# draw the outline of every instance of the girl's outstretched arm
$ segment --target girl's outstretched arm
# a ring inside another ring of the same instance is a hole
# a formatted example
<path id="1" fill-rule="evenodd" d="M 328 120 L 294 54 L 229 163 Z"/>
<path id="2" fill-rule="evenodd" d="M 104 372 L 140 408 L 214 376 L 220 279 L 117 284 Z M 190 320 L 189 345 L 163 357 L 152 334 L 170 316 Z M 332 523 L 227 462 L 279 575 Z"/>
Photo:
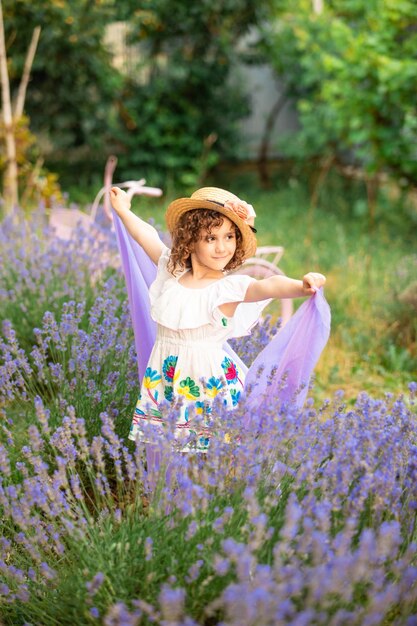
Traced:
<path id="1" fill-rule="evenodd" d="M 274 276 L 260 280 L 254 280 L 249 286 L 246 293 L 245 302 L 254 302 L 272 298 L 293 298 L 310 296 L 326 283 L 326 278 L 321 274 L 312 272 L 305 275 L 301 281 L 284 276 Z"/>
<path id="2" fill-rule="evenodd" d="M 325 284 L 326 278 L 322 274 L 316 273 L 307 273 L 301 281 L 284 276 L 273 276 L 269 278 L 258 280 L 254 279 L 247 289 L 244 302 L 256 302 L 273 298 L 291 298 L 304 297 L 312 295 Z M 223 304 L 219 308 L 223 314 L 230 317 L 234 315 L 239 302 L 232 302 Z"/>
<path id="3" fill-rule="evenodd" d="M 112 187 L 110 193 L 111 202 L 114 209 L 122 221 L 124 225 L 130 234 L 139 244 L 154 263 L 157 264 L 163 249 L 164 245 L 158 234 L 157 230 L 152 226 L 140 218 L 130 211 L 131 202 L 126 192 L 118 187 Z"/>

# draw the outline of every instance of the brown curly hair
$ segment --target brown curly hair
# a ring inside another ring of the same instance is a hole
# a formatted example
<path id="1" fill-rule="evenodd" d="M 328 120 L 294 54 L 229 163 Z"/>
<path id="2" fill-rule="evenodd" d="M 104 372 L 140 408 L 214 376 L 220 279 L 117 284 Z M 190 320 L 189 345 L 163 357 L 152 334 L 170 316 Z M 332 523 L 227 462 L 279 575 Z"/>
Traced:
<path id="1" fill-rule="evenodd" d="M 184 213 L 179 219 L 172 234 L 172 246 L 170 258 L 167 267 L 170 272 L 174 275 L 191 267 L 191 252 L 193 251 L 194 243 L 201 235 L 202 231 L 211 233 L 213 228 L 218 228 L 223 224 L 225 217 L 220 213 L 211 209 L 194 209 Z M 232 223 L 234 227 L 236 238 L 236 249 L 234 255 L 224 269 L 228 271 L 233 270 L 242 265 L 244 257 L 244 251 L 242 243 L 242 236 L 238 227 Z"/>

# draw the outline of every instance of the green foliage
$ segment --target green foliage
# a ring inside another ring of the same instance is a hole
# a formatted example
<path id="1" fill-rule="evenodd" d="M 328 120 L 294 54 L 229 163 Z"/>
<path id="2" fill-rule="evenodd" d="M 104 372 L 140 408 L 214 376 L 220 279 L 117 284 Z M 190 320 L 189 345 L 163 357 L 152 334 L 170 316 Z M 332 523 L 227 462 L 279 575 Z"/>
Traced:
<path id="1" fill-rule="evenodd" d="M 417 76 L 416 43 L 417 6 L 412 0 L 360 2 L 356 0 L 326 2 L 322 15 L 313 14 L 311 2 L 276 2 L 274 12 L 277 22 L 271 22 L 265 31 L 264 48 L 277 72 L 285 78 L 289 95 L 295 99 L 300 117 L 301 128 L 295 141 L 287 143 L 285 150 L 305 157 L 333 153 L 344 159 L 354 160 L 371 175 L 387 169 L 403 182 L 413 184 L 417 183 L 417 165 L 415 146 L 417 131 L 417 110 L 415 90 Z"/>
<path id="2" fill-rule="evenodd" d="M 58 176 L 43 167 L 43 159 L 40 153 L 38 142 L 36 136 L 30 131 L 30 121 L 24 114 L 20 119 L 15 121 L 14 126 L 14 134 L 16 150 L 16 158 L 18 169 L 18 181 L 21 192 L 20 196 L 22 205 L 25 207 L 25 213 L 31 207 L 42 201 L 46 206 L 50 207 L 53 201 L 62 201 L 63 199 L 60 186 L 58 182 Z M 3 174 L 7 163 L 5 155 L 0 154 L 0 173 Z M 0 143 L 4 144 L 5 140 L 4 125 L 0 120 Z"/>
<path id="3" fill-rule="evenodd" d="M 4 16 L 12 89 L 16 90 L 21 76 L 26 52 L 34 27 L 40 25 L 42 29 L 32 71 L 26 102 L 26 112 L 30 118 L 32 131 L 39 137 L 43 151 L 48 153 L 50 163 L 76 160 L 79 167 L 91 167 L 91 158 L 101 158 L 111 137 L 114 94 L 120 84 L 118 72 L 110 65 L 111 57 L 103 43 L 104 28 L 113 14 L 101 2 L 84 0 L 36 0 L 4 0 Z"/>
<path id="4" fill-rule="evenodd" d="M 238 121 L 249 112 L 249 104 L 236 77 L 231 75 L 232 64 L 239 58 L 237 42 L 265 14 L 254 0 L 234 0 L 197 3 L 192 6 L 185 0 L 174 3 L 170 0 L 127 1 L 123 3 L 81 0 L 41 0 L 35 3 L 25 0 L 5 1 L 5 19 L 12 86 L 16 90 L 33 28 L 41 24 L 42 30 L 28 94 L 26 111 L 31 120 L 31 127 L 48 155 L 48 164 L 59 171 L 67 171 L 79 181 L 80 173 L 88 184 L 97 168 L 97 158 L 102 171 L 105 156 L 114 152 L 119 158 L 119 171 L 122 178 L 138 178 L 145 174 L 154 184 L 169 180 L 184 186 L 193 186 L 221 156 L 236 156 L 238 149 Z M 122 75 L 112 64 L 112 57 L 104 42 L 106 27 L 122 19 L 129 25 L 133 59 L 138 65 L 129 75 Z"/>
<path id="5" fill-rule="evenodd" d="M 248 103 L 237 80 L 231 74 L 232 65 L 239 57 L 237 42 L 261 16 L 255 0 L 235 0 L 195 3 L 190 6 L 189 0 L 180 0 L 175 3 L 175 14 L 171 0 L 153 0 L 141 4 L 129 21 L 131 28 L 131 42 L 139 45 L 141 61 L 136 74 L 126 82 L 119 100 L 119 110 L 124 129 L 120 137 L 120 153 L 119 166 L 128 178 L 140 172 L 150 175 L 153 183 L 166 183 L 166 177 L 183 186 L 193 186 L 199 181 L 206 170 L 222 156 L 236 156 L 238 147 L 237 121 L 249 112 Z"/>

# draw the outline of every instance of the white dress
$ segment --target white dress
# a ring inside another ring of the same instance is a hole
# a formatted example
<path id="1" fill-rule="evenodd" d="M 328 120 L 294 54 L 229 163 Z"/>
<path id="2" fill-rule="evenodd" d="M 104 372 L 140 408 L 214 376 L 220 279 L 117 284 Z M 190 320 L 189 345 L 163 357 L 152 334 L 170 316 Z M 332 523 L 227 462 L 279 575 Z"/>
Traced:
<path id="1" fill-rule="evenodd" d="M 246 275 L 230 274 L 202 288 L 194 289 L 185 287 L 178 281 L 184 273 L 174 276 L 166 269 L 171 250 L 164 248 L 158 264 L 157 276 L 149 291 L 152 318 L 157 322 L 156 340 L 148 362 L 134 414 L 129 438 L 138 441 L 147 441 L 144 426 L 145 422 L 160 430 L 164 428 L 164 418 L 160 409 L 162 404 L 178 405 L 178 415 L 176 419 L 175 434 L 178 450 L 206 452 L 213 429 L 213 417 L 211 413 L 211 403 L 219 393 L 225 405 L 233 409 L 238 403 L 244 387 L 245 369 L 231 358 L 222 346 L 228 338 L 250 334 L 250 328 L 256 323 L 263 308 L 268 302 L 243 303 L 247 288 L 254 279 Z M 226 317 L 217 307 L 228 302 L 240 302 L 233 317 Z"/>

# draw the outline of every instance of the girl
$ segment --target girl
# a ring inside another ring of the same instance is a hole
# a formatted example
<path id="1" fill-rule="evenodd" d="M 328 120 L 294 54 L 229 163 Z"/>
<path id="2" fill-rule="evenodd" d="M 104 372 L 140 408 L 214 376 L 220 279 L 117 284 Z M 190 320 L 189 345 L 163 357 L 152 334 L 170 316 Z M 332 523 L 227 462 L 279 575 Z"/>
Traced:
<path id="1" fill-rule="evenodd" d="M 325 276 L 317 273 L 307 273 L 301 281 L 278 275 L 261 280 L 231 272 L 241 266 L 245 259 L 255 254 L 256 244 L 253 207 L 229 192 L 218 188 L 208 187 L 197 190 L 188 198 L 177 199 L 168 206 L 165 219 L 172 238 L 172 248 L 168 249 L 161 240 L 155 228 L 130 212 L 130 201 L 125 191 L 114 186 L 111 191 L 112 206 L 128 231 L 158 268 L 156 278 L 149 290 L 152 318 L 157 322 L 157 336 L 142 382 L 129 437 L 134 440 L 145 441 L 145 431 L 150 423 L 160 429 L 164 421 L 160 408 L 163 403 L 174 404 L 178 410 L 175 436 L 178 448 L 182 452 L 195 451 L 206 452 L 209 444 L 211 403 L 218 394 L 222 394 L 224 403 L 231 408 L 237 405 L 244 386 L 244 372 L 223 347 L 227 339 L 248 334 L 258 319 L 262 309 L 272 298 L 293 298 L 313 295 L 325 282 Z"/>

